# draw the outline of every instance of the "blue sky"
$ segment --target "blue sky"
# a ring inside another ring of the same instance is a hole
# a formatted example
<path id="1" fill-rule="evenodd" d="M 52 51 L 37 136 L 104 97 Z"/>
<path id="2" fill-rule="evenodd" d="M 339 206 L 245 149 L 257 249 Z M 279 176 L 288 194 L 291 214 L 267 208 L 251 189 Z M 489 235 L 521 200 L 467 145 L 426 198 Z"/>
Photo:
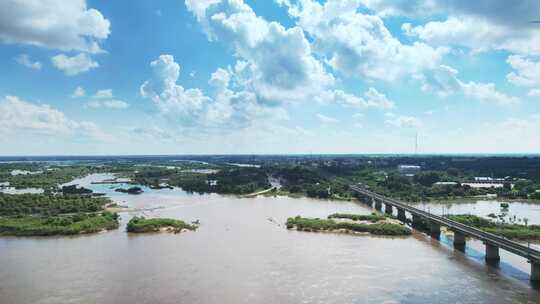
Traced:
<path id="1" fill-rule="evenodd" d="M 477 1 L 299 0 L 249 1 L 245 0 L 73 1 L 51 0 L 37 1 L 7 0 L 0 3 L 0 155 L 81 154 L 288 153 L 409 153 L 414 151 L 414 139 L 418 133 L 420 153 L 538 153 L 540 147 L 540 25 L 531 21 L 540 20 L 540 2 L 523 0 L 511 4 L 502 0 Z"/>

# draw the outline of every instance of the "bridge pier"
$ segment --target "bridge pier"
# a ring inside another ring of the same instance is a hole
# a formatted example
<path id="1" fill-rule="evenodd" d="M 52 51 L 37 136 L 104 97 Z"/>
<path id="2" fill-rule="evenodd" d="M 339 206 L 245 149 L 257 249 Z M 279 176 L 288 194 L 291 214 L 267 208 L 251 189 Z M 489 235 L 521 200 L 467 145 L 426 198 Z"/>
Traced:
<path id="1" fill-rule="evenodd" d="M 385 205 L 385 213 L 391 215 L 392 215 L 393 211 L 393 209 L 392 205 L 386 204 Z"/>
<path id="2" fill-rule="evenodd" d="M 371 205 L 372 203 L 372 198 L 366 196 L 362 196 L 361 199 L 361 201 L 368 205 Z"/>
<path id="3" fill-rule="evenodd" d="M 438 223 L 432 222 L 430 222 L 430 235 L 432 238 L 439 239 L 440 237 L 441 227 Z"/>
<path id="4" fill-rule="evenodd" d="M 421 216 L 414 214 L 412 214 L 412 226 L 415 227 L 421 226 L 422 222 L 422 220 Z"/>
<path id="5" fill-rule="evenodd" d="M 496 246 L 488 243 L 485 243 L 486 249 L 485 259 L 488 261 L 496 261 L 500 260 L 499 249 L 500 248 Z"/>
<path id="6" fill-rule="evenodd" d="M 382 209 L 382 202 L 379 200 L 375 200 L 375 209 L 379 211 L 383 210 Z"/>
<path id="7" fill-rule="evenodd" d="M 459 249 L 463 248 L 464 249 L 466 242 L 465 236 L 464 234 L 460 232 L 454 231 L 454 237 L 453 241 L 454 247 L 458 248 Z"/>
<path id="8" fill-rule="evenodd" d="M 405 210 L 400 208 L 397 208 L 397 210 L 398 216 L 397 216 L 400 221 L 404 222 L 406 221 L 406 217 Z"/>
<path id="9" fill-rule="evenodd" d="M 531 269 L 530 280 L 536 282 L 540 282 L 540 263 L 532 261 L 528 261 L 531 265 Z"/>
<path id="10" fill-rule="evenodd" d="M 393 211 L 394 206 L 397 210 L 398 219 L 406 222 L 406 211 L 412 214 L 412 225 L 416 228 L 420 227 L 421 229 L 428 228 L 432 237 L 436 237 L 440 235 L 440 225 L 445 226 L 452 230 L 454 235 L 453 240 L 454 250 L 465 251 L 466 245 L 466 235 L 474 237 L 484 242 L 486 249 L 485 257 L 486 261 L 500 261 L 499 248 L 502 248 L 508 251 L 528 259 L 531 265 L 530 280 L 536 284 L 540 284 L 540 251 L 533 248 L 529 248 L 518 243 L 509 241 L 504 238 L 499 236 L 482 233 L 473 227 L 457 223 L 449 219 L 432 214 L 428 214 L 424 211 L 415 208 L 397 200 L 388 199 L 381 195 L 359 187 L 351 186 L 353 190 L 363 195 L 367 204 L 374 205 L 375 209 L 381 211 L 383 202 L 388 200 L 392 205 L 386 204 L 386 210 Z M 499 244 L 500 246 L 493 244 Z"/>

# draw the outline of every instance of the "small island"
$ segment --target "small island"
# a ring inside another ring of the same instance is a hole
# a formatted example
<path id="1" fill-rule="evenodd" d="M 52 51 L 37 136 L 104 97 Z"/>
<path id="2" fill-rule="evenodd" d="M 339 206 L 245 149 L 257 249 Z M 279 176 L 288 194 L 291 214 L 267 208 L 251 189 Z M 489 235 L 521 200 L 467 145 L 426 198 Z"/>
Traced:
<path id="1" fill-rule="evenodd" d="M 135 216 L 128 222 L 127 227 L 127 231 L 133 233 L 165 232 L 178 233 L 188 231 L 195 231 L 198 227 L 198 221 L 194 224 L 188 224 L 183 221 L 175 219 L 165 218 L 157 218 L 149 219 L 142 217 Z"/>
<path id="2" fill-rule="evenodd" d="M 403 236 L 411 234 L 411 230 L 396 220 L 388 218 L 384 216 L 375 214 L 367 215 L 345 214 L 336 213 L 329 216 L 328 219 L 312 218 L 304 218 L 299 216 L 288 218 L 286 225 L 287 229 L 295 229 L 299 231 L 318 232 L 335 232 L 357 234 L 368 234 L 394 236 Z"/>
<path id="3" fill-rule="evenodd" d="M 141 187 L 131 187 L 127 189 L 122 188 L 118 188 L 114 190 L 117 192 L 118 192 L 130 194 L 140 194 L 144 192 Z"/>

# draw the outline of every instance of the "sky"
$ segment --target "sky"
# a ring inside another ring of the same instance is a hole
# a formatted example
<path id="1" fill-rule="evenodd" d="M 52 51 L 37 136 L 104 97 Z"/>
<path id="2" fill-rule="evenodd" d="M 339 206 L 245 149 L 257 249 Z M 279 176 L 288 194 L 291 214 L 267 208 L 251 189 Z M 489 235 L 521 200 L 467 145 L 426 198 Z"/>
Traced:
<path id="1" fill-rule="evenodd" d="M 418 137 L 418 153 L 539 153 L 540 147 L 540 0 L 460 0 L 446 1 L 424 0 L 162 0 L 158 1 L 52 0 L 5 0 L 0 2 L 0 155 L 272 154 L 308 153 L 414 153 Z"/>

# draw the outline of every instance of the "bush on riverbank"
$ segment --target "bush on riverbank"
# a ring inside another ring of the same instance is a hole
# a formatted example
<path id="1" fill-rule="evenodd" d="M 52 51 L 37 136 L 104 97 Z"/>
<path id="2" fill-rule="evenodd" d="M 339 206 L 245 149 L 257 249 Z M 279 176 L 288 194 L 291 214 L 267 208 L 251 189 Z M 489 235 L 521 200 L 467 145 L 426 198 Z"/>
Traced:
<path id="1" fill-rule="evenodd" d="M 36 216 L 22 215 L 10 217 L 0 217 L 0 235 L 21 236 L 41 236 L 64 235 L 69 235 L 93 233 L 108 230 L 117 229 L 119 225 L 118 218 L 118 214 L 105 211 L 99 214 L 81 214 L 65 216 Z"/>
<path id="2" fill-rule="evenodd" d="M 509 239 L 518 239 L 522 240 L 533 239 L 540 239 L 540 225 L 527 225 L 503 223 L 496 222 L 473 215 L 449 215 L 448 218 L 455 221 L 480 229 L 487 232 L 502 236 Z"/>
<path id="3" fill-rule="evenodd" d="M 330 231 L 345 230 L 349 232 L 365 232 L 377 235 L 391 235 L 395 236 L 400 235 L 411 235 L 411 230 L 404 226 L 399 224 L 383 223 L 366 224 L 347 222 L 337 222 L 331 219 L 305 218 L 298 216 L 293 218 L 288 218 L 286 225 L 287 229 L 291 229 L 295 228 L 300 231 L 310 231 L 314 232 L 319 231 Z"/>
<path id="4" fill-rule="evenodd" d="M 355 221 L 368 221 L 375 222 L 386 219 L 387 218 L 383 215 L 379 215 L 375 213 L 373 213 L 369 215 L 349 214 L 339 213 L 335 213 L 328 216 L 329 219 L 335 218 L 340 219 L 349 219 Z"/>
<path id="5" fill-rule="evenodd" d="M 174 219 L 166 218 L 161 218 L 147 219 L 143 217 L 139 217 L 135 216 L 128 222 L 127 227 L 127 232 L 140 233 L 155 232 L 159 232 L 163 228 L 170 228 L 171 232 L 178 233 L 184 229 L 191 230 L 196 230 L 198 226 L 188 224 L 183 221 Z"/>

